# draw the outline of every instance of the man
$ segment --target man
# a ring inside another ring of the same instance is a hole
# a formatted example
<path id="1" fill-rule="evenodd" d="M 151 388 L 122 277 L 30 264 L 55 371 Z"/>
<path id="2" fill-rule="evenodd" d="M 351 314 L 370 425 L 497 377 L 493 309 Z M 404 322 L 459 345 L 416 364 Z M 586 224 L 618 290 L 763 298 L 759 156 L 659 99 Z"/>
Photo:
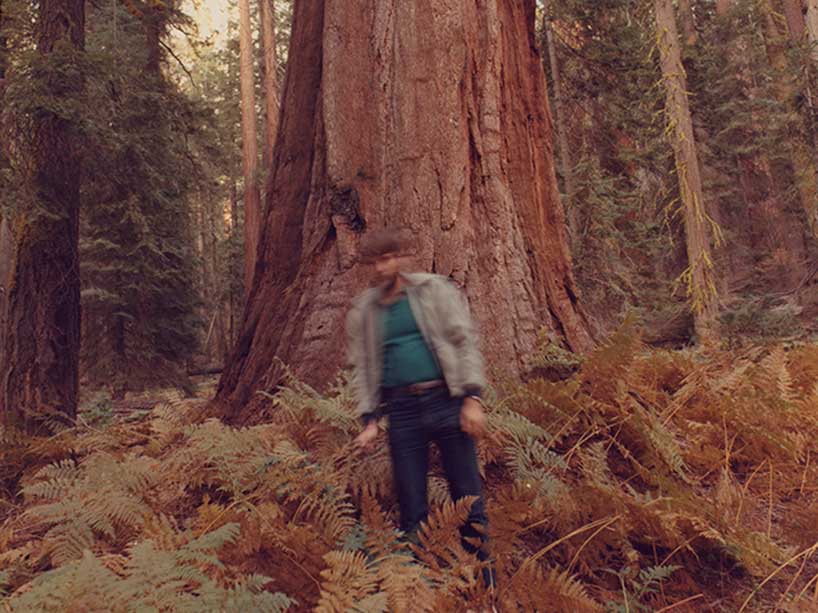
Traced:
<path id="1" fill-rule="evenodd" d="M 349 356 L 354 368 L 353 381 L 365 427 L 355 441 L 361 448 L 369 448 L 379 433 L 378 419 L 383 408 L 389 419 L 389 443 L 400 511 L 400 529 L 415 543 L 418 525 L 427 517 L 428 444 L 433 441 L 437 444 L 452 498 L 478 497 L 461 532 L 467 550 L 474 552 L 476 548 L 464 539 L 470 537 L 484 540 L 487 521 L 474 438 L 483 434 L 485 419 L 480 397 L 484 384 L 483 364 L 468 309 L 457 288 L 446 278 L 433 274 L 407 273 L 402 270 L 404 246 L 397 231 L 383 230 L 369 234 L 362 247 L 362 256 L 374 266 L 374 286 L 356 298 L 347 318 Z M 485 547 L 477 550 L 478 558 L 486 560 Z M 487 582 L 493 581 L 490 575 L 485 575 Z"/>

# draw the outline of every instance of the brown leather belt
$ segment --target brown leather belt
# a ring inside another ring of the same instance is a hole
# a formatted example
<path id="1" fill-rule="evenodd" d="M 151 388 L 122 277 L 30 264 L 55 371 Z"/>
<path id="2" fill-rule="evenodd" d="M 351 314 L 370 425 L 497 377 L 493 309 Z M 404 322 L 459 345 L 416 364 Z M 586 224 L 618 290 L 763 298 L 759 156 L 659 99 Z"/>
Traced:
<path id="1" fill-rule="evenodd" d="M 383 393 L 387 396 L 402 395 L 420 395 L 430 390 L 445 386 L 445 381 L 441 379 L 420 382 L 401 387 L 389 388 L 385 389 Z"/>

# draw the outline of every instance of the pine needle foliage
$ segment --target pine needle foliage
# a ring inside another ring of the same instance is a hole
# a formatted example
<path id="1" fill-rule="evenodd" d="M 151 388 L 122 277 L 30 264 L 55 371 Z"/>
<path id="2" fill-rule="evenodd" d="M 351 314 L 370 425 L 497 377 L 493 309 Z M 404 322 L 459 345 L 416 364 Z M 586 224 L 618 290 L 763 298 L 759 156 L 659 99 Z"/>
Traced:
<path id="1" fill-rule="evenodd" d="M 119 3 L 90 8 L 88 45 L 90 61 L 88 80 L 89 107 L 94 113 L 88 117 L 90 154 L 86 173 L 92 179 L 85 184 L 81 240 L 84 322 L 83 362 L 86 375 L 95 383 L 104 383 L 118 393 L 155 384 L 189 386 L 183 367 L 196 350 L 199 327 L 191 213 L 192 191 L 201 169 L 192 161 L 189 139 L 205 111 L 189 100 L 162 72 L 146 69 L 151 52 L 144 43 L 146 22 Z M 173 23 L 184 28 L 189 19 L 173 7 L 155 17 L 162 43 Z"/>

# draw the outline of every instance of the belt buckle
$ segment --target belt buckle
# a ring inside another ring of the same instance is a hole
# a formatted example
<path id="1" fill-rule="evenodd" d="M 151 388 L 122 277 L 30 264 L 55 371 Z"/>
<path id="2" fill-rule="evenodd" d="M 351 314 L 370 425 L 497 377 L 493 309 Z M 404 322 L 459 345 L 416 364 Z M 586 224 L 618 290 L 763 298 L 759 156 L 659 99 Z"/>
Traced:
<path id="1" fill-rule="evenodd" d="M 408 386 L 407 391 L 412 395 L 417 396 L 422 395 L 427 392 L 433 390 L 437 388 L 442 384 L 438 381 L 424 381 L 426 382 L 421 382 Z"/>

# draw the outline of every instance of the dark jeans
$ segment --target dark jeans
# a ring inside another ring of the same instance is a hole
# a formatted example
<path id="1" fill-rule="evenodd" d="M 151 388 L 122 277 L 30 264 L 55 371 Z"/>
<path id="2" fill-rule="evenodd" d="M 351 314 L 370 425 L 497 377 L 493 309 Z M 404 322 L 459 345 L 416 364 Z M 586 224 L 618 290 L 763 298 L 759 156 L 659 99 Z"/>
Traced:
<path id="1" fill-rule="evenodd" d="M 389 439 L 394 478 L 400 507 L 400 529 L 411 537 L 427 516 L 427 483 L 429 443 L 434 441 L 439 449 L 451 496 L 455 500 L 468 496 L 478 496 L 470 511 L 467 522 L 460 530 L 462 537 L 474 537 L 486 541 L 485 530 L 482 535 L 472 526 L 479 524 L 486 528 L 488 524 L 474 440 L 460 429 L 461 398 L 452 398 L 445 386 L 416 395 L 385 392 L 386 407 L 389 418 Z M 484 560 L 488 557 L 484 547 L 476 548 L 464 540 L 463 544 L 467 551 L 478 554 L 479 559 Z"/>

